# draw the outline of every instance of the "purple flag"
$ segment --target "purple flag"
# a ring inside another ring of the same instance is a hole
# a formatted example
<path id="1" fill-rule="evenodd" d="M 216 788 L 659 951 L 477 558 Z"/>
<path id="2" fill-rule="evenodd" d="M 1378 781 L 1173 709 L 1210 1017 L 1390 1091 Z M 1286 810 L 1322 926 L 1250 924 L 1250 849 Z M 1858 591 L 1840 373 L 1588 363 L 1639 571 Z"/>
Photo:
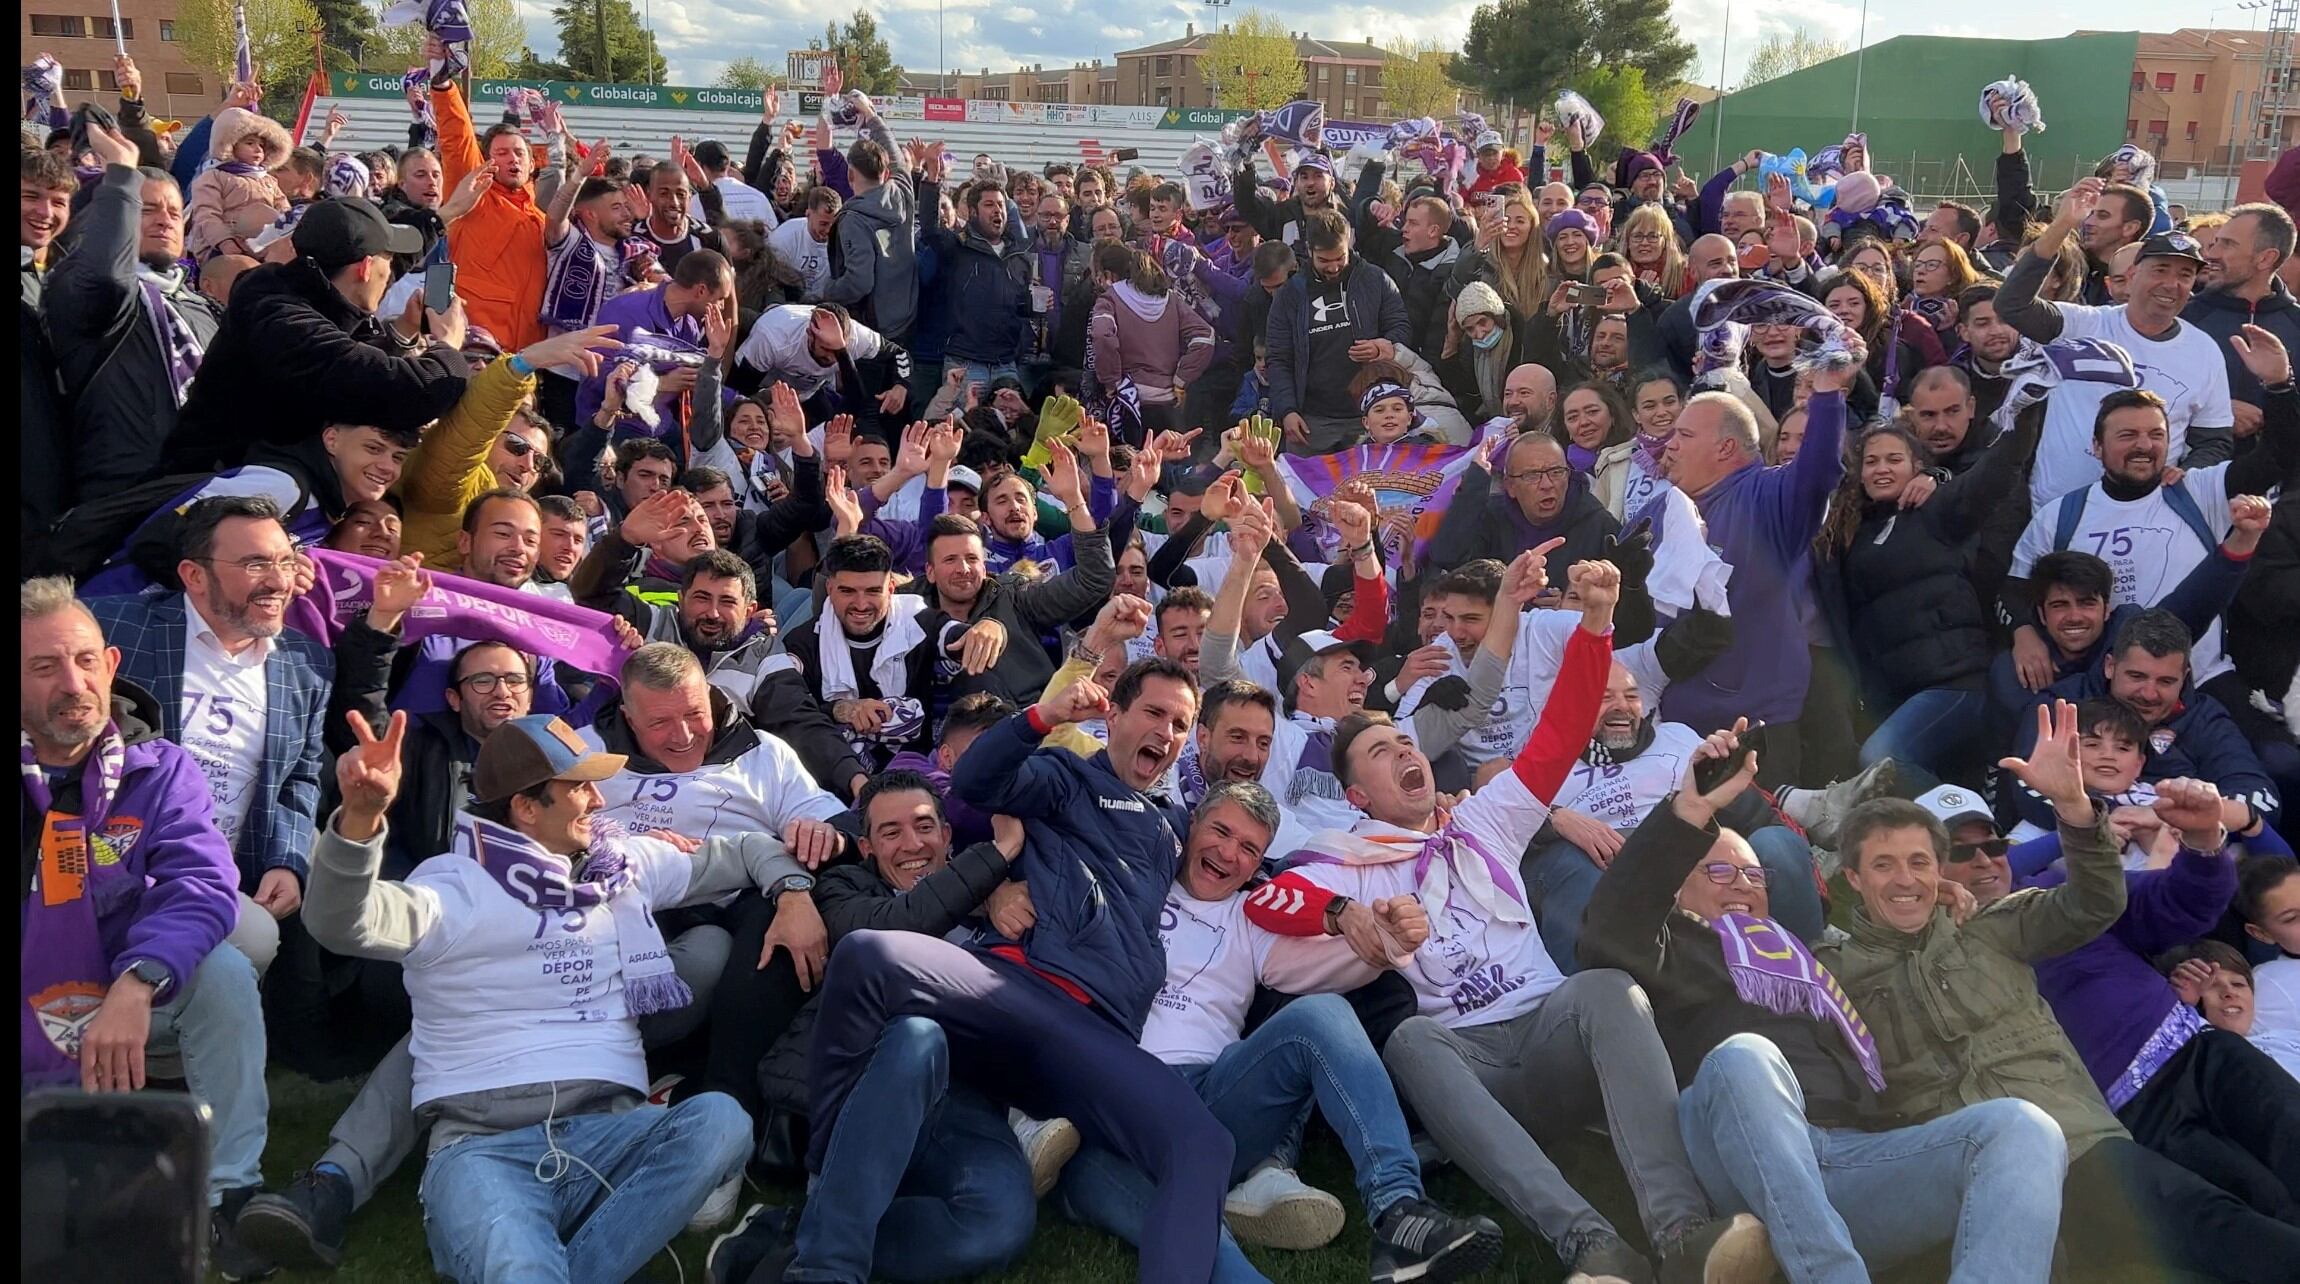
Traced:
<path id="1" fill-rule="evenodd" d="M 434 572 L 432 589 L 409 612 L 401 627 L 403 644 L 434 636 L 503 643 L 520 651 L 565 662 L 588 673 L 616 674 L 629 653 L 619 642 L 609 614 L 543 596 L 498 586 L 450 573 Z M 373 602 L 374 575 L 384 562 L 357 554 L 316 547 L 305 550 L 320 568 L 311 591 L 292 601 L 288 624 L 332 647 L 348 622 L 364 613 Z"/>
<path id="2" fill-rule="evenodd" d="M 251 44 L 244 3 L 235 3 L 233 11 L 235 42 L 235 75 L 237 83 L 251 83 L 255 79 Z"/>

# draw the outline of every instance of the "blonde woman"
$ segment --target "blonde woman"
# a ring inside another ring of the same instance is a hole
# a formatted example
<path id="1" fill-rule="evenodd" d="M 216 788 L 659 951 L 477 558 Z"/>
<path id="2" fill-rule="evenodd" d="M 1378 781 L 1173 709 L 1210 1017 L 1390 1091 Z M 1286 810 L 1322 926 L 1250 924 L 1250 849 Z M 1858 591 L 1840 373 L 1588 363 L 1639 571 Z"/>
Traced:
<path id="1" fill-rule="evenodd" d="M 1619 248 L 1629 262 L 1637 278 L 1658 291 L 1663 298 L 1673 300 L 1683 296 L 1687 288 L 1686 260 L 1673 223 L 1665 208 L 1659 204 L 1649 203 L 1634 207 L 1619 228 Z"/>
<path id="2" fill-rule="evenodd" d="M 1459 257 L 1448 293 L 1457 297 L 1470 282 L 1481 282 L 1492 287 L 1508 310 L 1513 330 L 1522 335 L 1528 320 L 1545 310 L 1549 289 L 1548 253 L 1531 196 L 1521 186 L 1487 204 L 1477 219 L 1476 253 Z"/>

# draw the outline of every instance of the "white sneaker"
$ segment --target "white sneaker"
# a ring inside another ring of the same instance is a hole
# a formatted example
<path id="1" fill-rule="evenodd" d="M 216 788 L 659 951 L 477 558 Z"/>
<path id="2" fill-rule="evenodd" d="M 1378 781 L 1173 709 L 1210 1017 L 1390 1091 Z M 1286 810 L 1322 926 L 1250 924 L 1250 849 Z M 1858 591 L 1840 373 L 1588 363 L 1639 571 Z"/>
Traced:
<path id="1" fill-rule="evenodd" d="M 743 1183 L 742 1174 L 739 1169 L 735 1174 L 713 1189 L 690 1219 L 686 1228 L 688 1233 L 704 1233 L 717 1229 L 732 1220 L 737 1210 Z"/>
<path id="2" fill-rule="evenodd" d="M 1334 1195 L 1305 1185 L 1293 1170 L 1270 1164 L 1258 1168 L 1228 1193 L 1224 1202 L 1224 1217 L 1234 1236 L 1245 1245 L 1303 1251 L 1318 1249 L 1332 1241 L 1343 1227 L 1346 1211 Z"/>
<path id="3" fill-rule="evenodd" d="M 1055 1187 L 1064 1166 L 1076 1155 L 1080 1145 L 1080 1136 L 1074 1125 L 1066 1119 L 1036 1120 L 1010 1109 L 1010 1123 L 1031 1167 L 1035 1195 L 1041 1199 Z"/>

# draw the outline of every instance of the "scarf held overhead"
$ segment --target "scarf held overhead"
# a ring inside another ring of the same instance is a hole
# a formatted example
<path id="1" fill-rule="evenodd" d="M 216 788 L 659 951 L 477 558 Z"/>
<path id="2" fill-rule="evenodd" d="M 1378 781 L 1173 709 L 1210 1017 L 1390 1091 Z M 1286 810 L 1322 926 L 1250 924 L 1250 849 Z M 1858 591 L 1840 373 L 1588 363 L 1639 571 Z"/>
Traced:
<path id="1" fill-rule="evenodd" d="M 456 575 L 434 574 L 433 588 L 411 608 L 401 626 L 403 644 L 434 636 L 503 643 L 520 651 L 565 662 L 592 674 L 617 674 L 629 652 L 620 644 L 609 614 Z M 332 647 L 348 622 L 364 613 L 373 602 L 374 575 L 384 562 L 357 554 L 316 547 L 304 550 L 319 566 L 312 590 L 291 601 L 288 624 Z"/>

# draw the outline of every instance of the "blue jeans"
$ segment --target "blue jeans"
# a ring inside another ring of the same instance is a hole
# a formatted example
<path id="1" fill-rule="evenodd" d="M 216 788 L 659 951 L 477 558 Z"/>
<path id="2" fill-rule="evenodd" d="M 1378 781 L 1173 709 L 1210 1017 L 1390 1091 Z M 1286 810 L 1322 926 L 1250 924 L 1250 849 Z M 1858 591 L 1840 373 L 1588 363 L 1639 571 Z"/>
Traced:
<path id="1" fill-rule="evenodd" d="M 1349 1154 L 1369 1223 L 1397 1200 L 1423 1194 L 1417 1160 L 1388 1074 L 1347 1000 L 1332 994 L 1301 997 L 1284 1006 L 1251 1034 L 1225 1048 L 1212 1063 L 1175 1067 L 1236 1141 L 1230 1179 L 1234 1184 L 1291 1134 L 1299 1111 L 1313 1099 Z M 1145 1230 L 1143 1212 L 1154 1188 L 1146 1176 L 1112 1152 L 1090 1146 L 1067 1166 L 1058 1193 L 1065 1215 L 1139 1245 Z M 1216 1280 L 1259 1280 L 1225 1230 L 1217 1259 Z"/>
<path id="2" fill-rule="evenodd" d="M 1696 1173 L 1720 1213 L 1747 1209 L 1765 1222 L 1777 1261 L 1792 1284 L 1848 1284 L 1953 1240 L 1951 1284 L 2048 1279 L 2060 1217 L 2067 1148 L 2058 1126 L 2038 1108 L 2014 1097 L 1985 1101 L 1923 1123 L 1879 1133 L 1817 1128 L 1806 1121 L 1803 1091 L 1777 1046 L 1761 1036 L 1739 1033 L 1712 1050 L 1679 1100 L 1680 1127 Z"/>
<path id="3" fill-rule="evenodd" d="M 1544 946 L 1562 973 L 1569 976 L 1581 969 L 1576 956 L 1584 913 L 1602 874 L 1592 858 L 1570 842 L 1560 839 L 1533 848 L 1522 861 L 1521 872 Z M 1810 849 L 1786 826 L 1770 825 L 1743 835 L 1767 873 L 1771 916 L 1808 943 L 1819 938 L 1826 918 L 1814 877 Z"/>
<path id="4" fill-rule="evenodd" d="M 1859 760 L 1864 769 L 1889 756 L 1898 762 L 1917 764 L 1936 777 L 1960 765 L 1966 750 L 1983 739 L 1989 727 L 1990 703 L 1987 693 L 1980 689 L 1928 688 L 1909 697 L 1874 729 L 1860 748 Z"/>
<path id="5" fill-rule="evenodd" d="M 837 1120 L 822 1169 L 799 1220 L 796 1257 L 782 1279 L 863 1284 L 869 1280 L 922 1281 L 1000 1273 L 1024 1252 L 1034 1230 L 1036 1206 L 1031 1171 L 1003 1111 L 978 1094 L 950 1086 L 948 1045 L 940 1025 L 922 1017 L 890 1020 Z"/>
<path id="6" fill-rule="evenodd" d="M 219 942 L 165 1002 L 152 1010 L 147 1050 L 179 1053 L 189 1092 L 213 1113 L 213 1141 L 208 1179 L 211 1208 L 225 1191 L 260 1185 L 268 1112 L 268 1092 L 264 1076 L 266 1056 L 262 1010 L 255 968 L 245 953 Z"/>
<path id="7" fill-rule="evenodd" d="M 670 1244 L 712 1189 L 739 1171 L 750 1151 L 752 1124 L 742 1107 L 723 1093 L 704 1093 L 670 1107 L 642 1106 L 622 1113 L 581 1115 L 454 1143 L 431 1155 L 419 1188 L 435 1270 L 459 1281 L 621 1284 Z"/>
<path id="8" fill-rule="evenodd" d="M 944 377 L 954 365 L 965 371 L 965 384 L 980 384 L 983 390 L 982 402 L 988 404 L 990 397 L 990 383 L 999 376 L 1020 379 L 1020 371 L 1017 364 L 1011 361 L 994 364 L 987 364 L 947 356 L 943 368 Z"/>

